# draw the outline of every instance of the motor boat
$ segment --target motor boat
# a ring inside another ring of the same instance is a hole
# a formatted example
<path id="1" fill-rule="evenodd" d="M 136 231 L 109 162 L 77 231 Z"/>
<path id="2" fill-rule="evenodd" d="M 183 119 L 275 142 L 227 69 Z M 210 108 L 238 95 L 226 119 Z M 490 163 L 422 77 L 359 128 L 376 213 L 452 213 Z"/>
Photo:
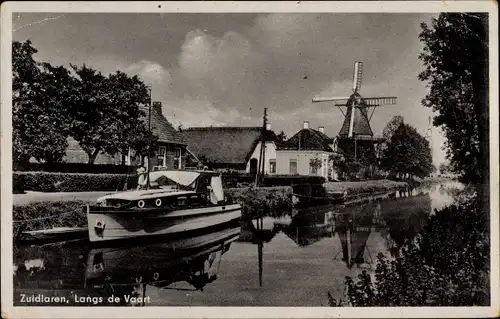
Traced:
<path id="1" fill-rule="evenodd" d="M 224 194 L 220 172 L 206 171 L 164 170 L 148 172 L 149 188 L 120 192 L 104 196 L 98 199 L 96 205 L 87 205 L 86 210 L 88 225 L 88 237 L 91 242 L 104 242 L 122 240 L 132 240 L 169 236 L 177 237 L 181 233 L 185 235 L 204 231 L 209 228 L 221 226 L 241 219 L 241 205 L 227 200 Z"/>

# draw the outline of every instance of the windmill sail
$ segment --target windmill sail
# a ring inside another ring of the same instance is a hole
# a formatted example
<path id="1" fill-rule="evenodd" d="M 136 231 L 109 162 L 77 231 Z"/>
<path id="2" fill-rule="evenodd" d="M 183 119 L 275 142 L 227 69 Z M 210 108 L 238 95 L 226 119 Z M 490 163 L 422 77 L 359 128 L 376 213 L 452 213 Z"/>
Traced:
<path id="1" fill-rule="evenodd" d="M 361 86 L 362 77 L 363 67 L 363 63 L 361 62 L 355 62 L 354 68 L 353 85 L 353 92 L 357 92 L 360 90 Z"/>

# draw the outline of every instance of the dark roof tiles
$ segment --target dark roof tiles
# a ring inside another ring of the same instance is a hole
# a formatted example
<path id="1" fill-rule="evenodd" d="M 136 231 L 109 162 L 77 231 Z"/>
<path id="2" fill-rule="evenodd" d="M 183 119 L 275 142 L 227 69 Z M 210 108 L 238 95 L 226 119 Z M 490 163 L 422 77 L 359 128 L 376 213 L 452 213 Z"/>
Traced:
<path id="1" fill-rule="evenodd" d="M 313 129 L 303 129 L 301 130 L 280 146 L 280 149 L 287 150 L 313 150 L 318 151 L 333 152 L 332 148 L 328 145 L 333 144 L 333 139 L 330 138 L 325 134 Z"/>
<path id="2" fill-rule="evenodd" d="M 151 108 L 151 130 L 153 134 L 158 137 L 158 141 L 164 143 L 183 144 L 187 144 L 183 141 L 182 136 L 162 114 L 154 108 Z M 148 125 L 149 107 L 141 107 L 141 109 L 145 114 L 144 120 L 147 128 Z"/>

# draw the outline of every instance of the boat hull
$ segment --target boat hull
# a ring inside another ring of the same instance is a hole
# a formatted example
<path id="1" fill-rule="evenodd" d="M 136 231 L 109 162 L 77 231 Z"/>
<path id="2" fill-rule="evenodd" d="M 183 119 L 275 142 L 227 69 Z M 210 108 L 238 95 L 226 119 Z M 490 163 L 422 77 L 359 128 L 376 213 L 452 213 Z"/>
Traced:
<path id="1" fill-rule="evenodd" d="M 241 219 L 241 206 L 237 204 L 218 206 L 173 210 L 152 209 L 148 210 L 128 210 L 110 209 L 93 206 L 87 206 L 88 233 L 90 242 L 106 242 L 130 239 L 136 239 L 141 240 L 153 236 L 160 236 L 190 232 L 206 229 L 237 220 Z"/>

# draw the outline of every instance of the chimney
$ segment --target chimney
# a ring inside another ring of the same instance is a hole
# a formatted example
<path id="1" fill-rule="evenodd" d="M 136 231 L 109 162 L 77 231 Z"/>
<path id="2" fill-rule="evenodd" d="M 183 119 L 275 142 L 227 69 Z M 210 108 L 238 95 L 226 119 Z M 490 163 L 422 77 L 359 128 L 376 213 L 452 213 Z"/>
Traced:
<path id="1" fill-rule="evenodd" d="M 155 110 L 160 114 L 162 114 L 162 102 L 158 101 L 154 101 L 152 107 Z"/>
<path id="2" fill-rule="evenodd" d="M 267 122 L 266 125 L 266 130 L 269 131 L 271 130 L 271 123 Z"/>
<path id="3" fill-rule="evenodd" d="M 324 126 L 319 126 L 318 129 L 319 132 L 324 133 Z"/>
<path id="4" fill-rule="evenodd" d="M 304 121 L 303 124 L 303 129 L 309 129 L 309 121 Z"/>

